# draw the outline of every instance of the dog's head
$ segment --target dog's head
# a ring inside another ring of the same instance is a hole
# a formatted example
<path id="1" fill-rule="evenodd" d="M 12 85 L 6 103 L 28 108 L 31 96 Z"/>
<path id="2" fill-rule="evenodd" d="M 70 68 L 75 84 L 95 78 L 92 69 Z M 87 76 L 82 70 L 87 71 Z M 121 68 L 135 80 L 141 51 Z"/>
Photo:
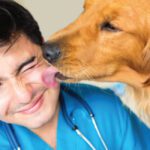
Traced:
<path id="1" fill-rule="evenodd" d="M 146 85 L 150 84 L 150 0 L 86 0 L 84 6 L 84 10 L 77 20 L 62 30 L 53 35 L 43 48 L 44 52 L 44 56 L 49 62 L 54 64 L 59 69 L 62 74 L 68 78 L 67 82 L 68 81 L 75 81 L 88 79 L 104 81 L 118 81 L 125 82 L 129 84 L 139 84 Z M 60 73 L 59 75 L 60 79 L 61 77 Z"/>

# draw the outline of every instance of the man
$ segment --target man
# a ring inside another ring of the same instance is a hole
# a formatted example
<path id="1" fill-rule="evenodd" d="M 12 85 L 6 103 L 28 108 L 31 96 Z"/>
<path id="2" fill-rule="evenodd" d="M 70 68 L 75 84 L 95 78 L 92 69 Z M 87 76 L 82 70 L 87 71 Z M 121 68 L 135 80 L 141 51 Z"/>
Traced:
<path id="1" fill-rule="evenodd" d="M 122 149 L 127 150 L 149 150 L 150 130 L 122 105 L 118 98 L 109 90 L 104 90 L 88 85 L 80 85 L 69 84 L 68 86 L 64 84 L 59 85 L 55 78 L 55 74 L 57 73 L 57 69 L 46 63 L 42 56 L 42 52 L 41 48 L 43 44 L 43 40 L 37 23 L 27 10 L 15 2 L 10 0 L 1 0 L 0 3 L 0 121 L 0 150 L 7 150 L 18 149 L 27 150 L 46 150 L 50 149 L 65 150 L 98 150 L 103 149 L 118 150 Z"/>

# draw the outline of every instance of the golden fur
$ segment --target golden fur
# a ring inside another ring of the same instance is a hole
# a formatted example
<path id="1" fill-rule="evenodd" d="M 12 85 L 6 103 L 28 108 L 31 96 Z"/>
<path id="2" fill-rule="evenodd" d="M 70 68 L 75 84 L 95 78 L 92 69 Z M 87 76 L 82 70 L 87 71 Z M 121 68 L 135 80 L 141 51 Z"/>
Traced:
<path id="1" fill-rule="evenodd" d="M 59 68 L 60 72 L 66 76 L 73 78 L 68 80 L 68 82 L 84 80 L 91 80 L 109 82 L 122 82 L 127 84 L 128 88 L 125 95 L 122 99 L 125 104 L 133 110 L 141 119 L 143 121 L 150 127 L 150 0 L 86 0 L 84 6 L 84 10 L 77 20 L 62 30 L 53 35 L 48 42 L 53 42 L 58 44 L 61 51 L 61 56 L 55 64 Z"/>

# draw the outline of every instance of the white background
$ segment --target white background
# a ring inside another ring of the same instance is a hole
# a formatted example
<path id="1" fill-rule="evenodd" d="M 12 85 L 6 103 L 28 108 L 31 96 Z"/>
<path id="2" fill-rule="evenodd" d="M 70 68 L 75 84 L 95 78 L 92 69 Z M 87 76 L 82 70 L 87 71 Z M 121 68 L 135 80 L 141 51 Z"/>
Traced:
<path id="1" fill-rule="evenodd" d="M 46 38 L 44 39 L 48 39 L 49 36 L 53 33 L 64 27 L 70 23 L 74 20 L 79 16 L 83 9 L 84 0 L 15 0 L 21 4 L 30 11 L 39 24 L 44 37 Z"/>

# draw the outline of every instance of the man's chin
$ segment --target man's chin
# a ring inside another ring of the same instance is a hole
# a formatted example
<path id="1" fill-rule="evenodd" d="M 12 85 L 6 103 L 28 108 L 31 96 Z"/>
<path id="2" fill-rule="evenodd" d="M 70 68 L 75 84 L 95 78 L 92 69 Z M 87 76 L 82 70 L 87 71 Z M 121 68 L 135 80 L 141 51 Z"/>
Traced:
<path id="1" fill-rule="evenodd" d="M 30 123 L 26 124 L 22 125 L 32 130 L 34 130 L 44 127 L 49 121 L 50 123 L 50 118 L 48 118 L 40 120 L 36 120 L 32 119 L 35 120 Z"/>
<path id="2" fill-rule="evenodd" d="M 39 114 L 39 116 L 34 116 L 37 118 L 32 118 L 31 120 L 33 121 L 29 121 L 27 125 L 26 123 L 26 127 L 34 131 L 35 130 L 42 129 L 46 127 L 47 125 L 49 126 L 53 125 L 51 126 L 55 125 L 55 122 L 58 122 L 54 120 L 58 120 L 59 109 L 59 105 L 57 106 L 56 106 L 55 110 L 52 110 L 47 112 L 43 110 L 45 113 L 41 112 L 43 114 Z"/>

